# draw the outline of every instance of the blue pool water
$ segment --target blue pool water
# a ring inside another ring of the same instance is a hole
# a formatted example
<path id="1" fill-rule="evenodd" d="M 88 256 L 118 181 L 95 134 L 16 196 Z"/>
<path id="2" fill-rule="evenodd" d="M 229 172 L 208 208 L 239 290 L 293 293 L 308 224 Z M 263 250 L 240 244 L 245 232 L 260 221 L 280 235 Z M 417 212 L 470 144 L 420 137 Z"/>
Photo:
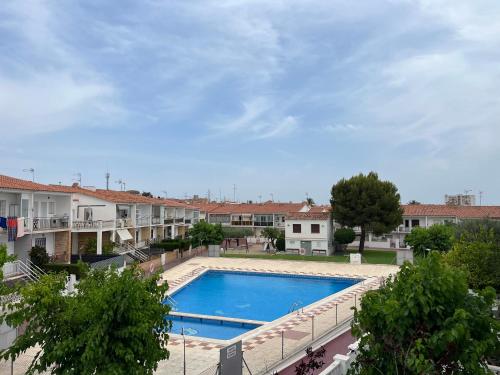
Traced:
<path id="1" fill-rule="evenodd" d="M 258 327 L 258 325 L 214 320 L 210 319 L 202 319 L 187 317 L 169 316 L 168 319 L 172 321 L 172 327 L 171 332 L 177 334 L 182 334 L 182 328 L 184 328 L 184 334 L 187 336 L 199 336 L 209 338 L 221 339 L 226 340 L 231 339 L 245 333 Z"/>
<path id="2" fill-rule="evenodd" d="M 176 312 L 182 312 L 263 321 L 272 321 L 288 313 L 292 305 L 306 306 L 319 300 L 353 285 L 362 280 L 355 279 L 331 278 L 242 272 L 208 271 L 172 295 L 176 303 Z"/>

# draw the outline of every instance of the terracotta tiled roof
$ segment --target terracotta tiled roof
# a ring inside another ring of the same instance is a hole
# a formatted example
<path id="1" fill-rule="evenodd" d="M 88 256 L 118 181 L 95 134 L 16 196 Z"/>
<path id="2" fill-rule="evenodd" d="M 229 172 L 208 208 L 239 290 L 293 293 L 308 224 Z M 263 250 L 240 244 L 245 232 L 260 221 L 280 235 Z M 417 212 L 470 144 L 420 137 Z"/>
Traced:
<path id="1" fill-rule="evenodd" d="M 287 220 L 329 220 L 331 216 L 330 211 L 318 212 L 314 212 L 311 211 L 307 212 L 296 212 L 288 214 L 286 217 Z"/>
<path id="2" fill-rule="evenodd" d="M 56 185 L 48 185 L 37 183 L 30 181 L 19 179 L 4 175 L 0 175 L 0 188 L 6 189 L 19 190 L 33 191 L 54 192 L 66 192 L 65 187 Z"/>
<path id="3" fill-rule="evenodd" d="M 220 204 L 213 208 L 208 211 L 211 214 L 274 214 L 286 214 L 292 212 L 296 212 L 300 210 L 304 205 L 303 203 L 283 203 L 265 202 L 267 203 L 240 204 L 236 204 L 230 203 Z"/>
<path id="4" fill-rule="evenodd" d="M 500 219 L 500 206 L 457 206 L 443 205 L 421 204 L 414 205 L 403 205 L 404 212 L 404 216 L 423 216 L 456 217 L 460 219 L 475 218 L 487 218 Z"/>

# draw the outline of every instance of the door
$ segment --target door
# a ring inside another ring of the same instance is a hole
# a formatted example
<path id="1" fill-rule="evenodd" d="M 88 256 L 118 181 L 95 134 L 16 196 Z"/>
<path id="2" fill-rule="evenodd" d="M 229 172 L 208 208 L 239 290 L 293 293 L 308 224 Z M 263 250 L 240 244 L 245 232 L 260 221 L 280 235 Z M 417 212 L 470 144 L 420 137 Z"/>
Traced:
<path id="1" fill-rule="evenodd" d="M 305 251 L 305 255 L 312 255 L 312 246 L 311 241 L 301 241 L 301 249 L 304 249 Z"/>
<path id="2" fill-rule="evenodd" d="M 48 211 L 47 202 L 41 202 L 40 205 L 40 217 L 45 218 L 49 217 L 48 216 Z"/>

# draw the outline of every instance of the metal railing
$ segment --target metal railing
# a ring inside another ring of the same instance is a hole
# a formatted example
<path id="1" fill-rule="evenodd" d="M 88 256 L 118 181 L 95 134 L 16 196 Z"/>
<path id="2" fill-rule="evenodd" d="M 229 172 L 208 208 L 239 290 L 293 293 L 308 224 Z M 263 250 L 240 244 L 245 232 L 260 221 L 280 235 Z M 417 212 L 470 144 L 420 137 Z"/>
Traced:
<path id="1" fill-rule="evenodd" d="M 115 226 L 115 220 L 75 220 L 72 222 L 73 228 L 74 229 L 79 230 L 88 229 L 92 229 L 111 228 Z"/>
<path id="2" fill-rule="evenodd" d="M 39 231 L 51 229 L 63 229 L 69 227 L 69 217 L 36 217 L 32 219 L 32 225 L 33 231 Z"/>
<path id="3" fill-rule="evenodd" d="M 143 251 L 139 249 L 138 249 L 129 243 L 128 242 L 124 242 L 114 249 L 114 252 L 117 254 L 124 255 L 128 255 L 132 258 L 141 262 L 145 262 L 145 261 L 149 260 L 149 256 Z"/>
<path id="4" fill-rule="evenodd" d="M 175 223 L 183 223 L 184 222 L 184 218 L 176 218 L 175 221 Z"/>
<path id="5" fill-rule="evenodd" d="M 155 225 L 161 224 L 161 218 L 159 217 L 153 217 L 151 221 L 152 224 Z"/>
<path id="6" fill-rule="evenodd" d="M 15 260 L 6 264 L 9 272 L 5 274 L 5 279 L 17 278 L 24 278 L 30 281 L 37 281 L 41 276 L 46 274 L 46 272 L 36 265 L 28 258 L 24 261 L 20 260 Z"/>
<path id="7" fill-rule="evenodd" d="M 116 228 L 124 228 L 131 227 L 133 226 L 133 222 L 131 218 L 119 218 L 118 220 L 117 218 L 115 224 Z"/>
<path id="8" fill-rule="evenodd" d="M 151 223 L 151 217 L 149 216 L 138 216 L 140 217 L 136 217 L 136 225 L 139 226 L 143 226 L 150 225 Z"/>

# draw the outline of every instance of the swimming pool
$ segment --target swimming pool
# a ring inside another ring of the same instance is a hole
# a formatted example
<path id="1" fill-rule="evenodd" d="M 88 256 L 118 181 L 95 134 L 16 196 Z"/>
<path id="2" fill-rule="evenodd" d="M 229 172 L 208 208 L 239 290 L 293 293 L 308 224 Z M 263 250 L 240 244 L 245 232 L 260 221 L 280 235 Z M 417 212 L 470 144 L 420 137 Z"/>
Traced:
<path id="1" fill-rule="evenodd" d="M 239 322 L 232 322 L 213 319 L 175 316 L 169 316 L 168 319 L 172 321 L 172 325 L 171 332 L 177 334 L 182 334 L 182 330 L 184 329 L 184 335 L 189 336 L 198 336 L 226 340 L 231 339 L 259 327 L 261 325 Z"/>
<path id="2" fill-rule="evenodd" d="M 175 311 L 181 313 L 199 314 L 270 322 L 294 310 L 299 309 L 360 282 L 361 279 L 342 278 L 276 274 L 251 272 L 241 272 L 209 270 L 171 295 L 175 303 Z"/>

